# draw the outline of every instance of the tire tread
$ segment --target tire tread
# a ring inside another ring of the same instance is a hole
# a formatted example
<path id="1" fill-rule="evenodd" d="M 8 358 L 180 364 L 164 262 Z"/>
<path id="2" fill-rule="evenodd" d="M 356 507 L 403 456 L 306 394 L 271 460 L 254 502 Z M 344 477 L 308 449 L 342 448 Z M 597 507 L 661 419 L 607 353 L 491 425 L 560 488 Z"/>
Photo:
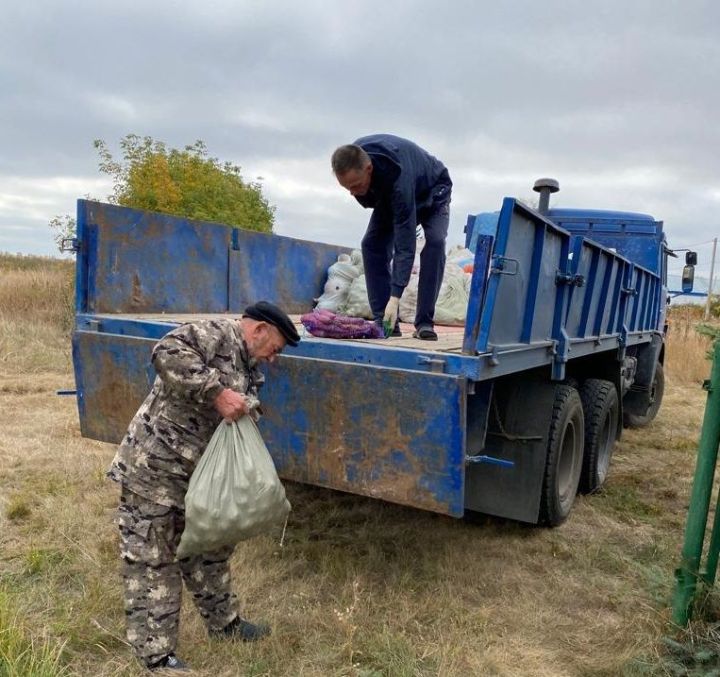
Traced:
<path id="1" fill-rule="evenodd" d="M 585 417 L 585 439 L 582 470 L 579 489 L 583 493 L 591 493 L 598 490 L 602 485 L 597 476 L 597 465 L 599 458 L 600 445 L 603 441 L 598 439 L 604 428 L 605 417 L 608 413 L 608 405 L 614 401 L 616 407 L 619 411 L 619 403 L 615 386 L 612 382 L 600 379 L 587 379 L 579 390 Z"/>
<path id="2" fill-rule="evenodd" d="M 539 523 L 548 526 L 557 526 L 565 520 L 569 513 L 561 514 L 555 493 L 556 472 L 553 472 L 553 467 L 557 462 L 557 456 L 561 451 L 558 446 L 558 437 L 563 432 L 560 428 L 560 424 L 565 415 L 566 409 L 570 400 L 575 399 L 582 408 L 582 403 L 578 391 L 570 385 L 558 384 L 556 388 L 548 437 L 548 453 L 543 481 L 543 489 L 541 499 Z"/>

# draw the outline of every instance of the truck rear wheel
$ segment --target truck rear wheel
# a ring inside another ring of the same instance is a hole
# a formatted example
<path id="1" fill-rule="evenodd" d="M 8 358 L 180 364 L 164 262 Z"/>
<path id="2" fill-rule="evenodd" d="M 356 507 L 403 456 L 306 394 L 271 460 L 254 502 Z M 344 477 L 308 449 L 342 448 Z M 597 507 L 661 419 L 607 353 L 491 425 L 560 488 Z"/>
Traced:
<path id="1" fill-rule="evenodd" d="M 539 523 L 549 526 L 558 526 L 568 517 L 576 496 L 582 467 L 584 436 L 584 418 L 582 402 L 577 390 L 571 386 L 558 384 L 555 391 L 551 421 L 548 436 L 547 458 L 540 507 Z"/>
<path id="2" fill-rule="evenodd" d="M 606 479 L 617 435 L 619 411 L 619 400 L 615 386 L 611 381 L 596 379 L 588 379 L 583 383 L 580 393 L 584 414 L 585 429 L 583 463 L 580 481 L 580 492 L 593 493 L 602 487 Z"/>
<path id="3" fill-rule="evenodd" d="M 664 372 L 662 364 L 658 362 L 656 366 L 655 375 L 651 388 L 650 395 L 650 403 L 646 412 L 642 415 L 625 412 L 623 418 L 624 425 L 629 428 L 638 428 L 648 426 L 655 418 L 661 405 L 664 392 Z"/>

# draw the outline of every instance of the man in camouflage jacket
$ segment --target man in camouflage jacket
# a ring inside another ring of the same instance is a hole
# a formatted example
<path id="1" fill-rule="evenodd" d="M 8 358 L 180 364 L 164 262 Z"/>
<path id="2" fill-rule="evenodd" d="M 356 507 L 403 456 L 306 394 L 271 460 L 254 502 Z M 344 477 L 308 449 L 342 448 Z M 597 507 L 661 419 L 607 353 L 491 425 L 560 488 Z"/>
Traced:
<path id="1" fill-rule="evenodd" d="M 107 475 L 122 485 L 117 519 L 121 538 L 122 572 L 128 640 L 147 668 L 184 669 L 186 665 L 175 655 L 178 633 L 182 583 L 187 587 L 211 635 L 236 637 L 250 642 L 270 633 L 268 626 L 252 624 L 240 617 L 236 595 L 231 590 L 228 560 L 234 548 L 176 560 L 176 551 L 184 526 L 184 499 L 193 470 L 219 423 L 224 419 L 236 419 L 245 414 L 258 418 L 258 389 L 265 380 L 258 368 L 258 362 L 272 362 L 286 344 L 297 345 L 299 337 L 291 320 L 282 310 L 264 301 L 247 308 L 241 320 L 216 319 L 181 325 L 162 338 L 153 349 L 152 362 L 157 374 L 153 387 L 131 422 Z"/>

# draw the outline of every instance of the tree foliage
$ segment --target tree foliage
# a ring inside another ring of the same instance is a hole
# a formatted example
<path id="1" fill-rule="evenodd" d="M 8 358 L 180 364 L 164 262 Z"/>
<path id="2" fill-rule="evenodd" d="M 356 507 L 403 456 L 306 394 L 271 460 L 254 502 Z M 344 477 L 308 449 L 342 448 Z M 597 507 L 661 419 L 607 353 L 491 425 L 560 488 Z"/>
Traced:
<path id="1" fill-rule="evenodd" d="M 210 157 L 204 143 L 199 140 L 181 150 L 169 148 L 162 142 L 131 134 L 121 139 L 122 161 L 115 160 L 102 139 L 95 140 L 94 145 L 100 157 L 99 170 L 113 178 L 114 190 L 109 199 L 115 204 L 221 223 L 253 230 L 272 232 L 274 211 L 262 193 L 260 182 L 247 182 L 243 180 L 240 167 L 230 162 L 221 163 L 217 158 Z"/>
<path id="2" fill-rule="evenodd" d="M 709 312 L 710 316 L 714 318 L 720 318 L 720 295 L 712 294 L 710 299 Z"/>
<path id="3" fill-rule="evenodd" d="M 217 222 L 236 227 L 265 232 L 272 232 L 275 210 L 263 195 L 260 180 L 250 182 L 243 180 L 240 167 L 230 162 L 221 163 L 217 158 L 209 156 L 204 142 L 199 140 L 181 150 L 167 147 L 165 143 L 156 141 L 151 137 L 129 134 L 119 141 L 123 159 L 115 160 L 103 139 L 96 139 L 93 144 L 99 155 L 99 170 L 113 179 L 113 193 L 107 198 L 111 203 L 129 207 L 154 211 L 200 220 Z M 60 246 L 63 239 L 75 237 L 76 228 L 75 219 L 67 215 L 54 217 L 49 223 L 55 242 Z"/>
<path id="4" fill-rule="evenodd" d="M 696 326 L 696 331 L 702 335 L 710 337 L 715 345 L 719 339 L 720 341 L 720 327 L 715 326 L 702 323 Z M 707 354 L 711 359 L 712 355 L 712 350 Z"/>

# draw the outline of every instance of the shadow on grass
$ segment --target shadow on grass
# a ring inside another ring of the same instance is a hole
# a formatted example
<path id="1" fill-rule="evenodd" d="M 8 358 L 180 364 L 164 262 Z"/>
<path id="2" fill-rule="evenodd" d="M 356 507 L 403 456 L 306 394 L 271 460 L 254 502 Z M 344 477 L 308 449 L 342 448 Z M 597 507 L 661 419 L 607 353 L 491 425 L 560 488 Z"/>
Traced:
<path id="1" fill-rule="evenodd" d="M 389 584 L 399 578 L 414 577 L 418 585 L 434 585 L 446 548 L 455 547 L 463 540 L 506 538 L 532 538 L 538 530 L 512 521 L 475 513 L 468 515 L 464 520 L 333 490 L 286 482 L 286 490 L 293 507 L 288 523 L 285 542 L 287 554 L 311 564 L 316 573 L 328 575 L 333 579 L 346 580 L 348 576 L 362 575 L 366 579 L 377 579 Z"/>

